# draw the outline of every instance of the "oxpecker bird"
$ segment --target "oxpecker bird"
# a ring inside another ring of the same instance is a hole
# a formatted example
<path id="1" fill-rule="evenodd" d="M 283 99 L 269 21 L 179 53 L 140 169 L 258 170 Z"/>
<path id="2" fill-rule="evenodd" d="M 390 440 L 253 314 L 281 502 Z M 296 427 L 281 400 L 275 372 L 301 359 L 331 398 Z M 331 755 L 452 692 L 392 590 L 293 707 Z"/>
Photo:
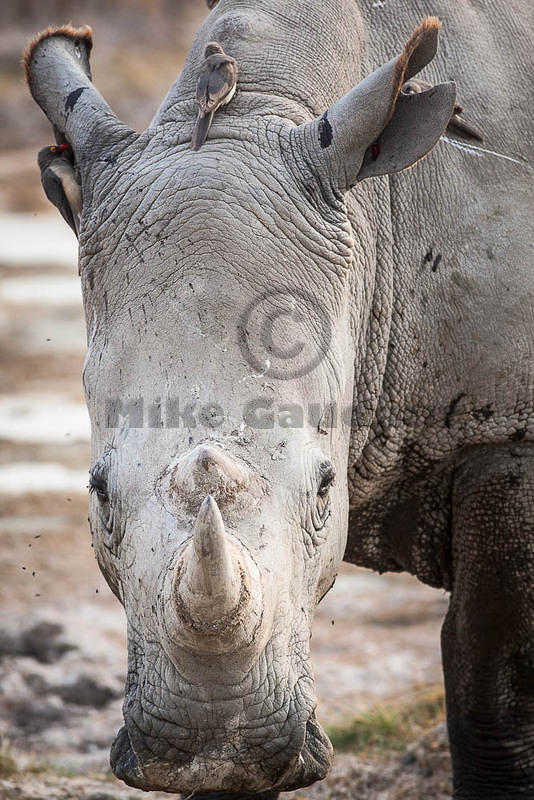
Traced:
<path id="1" fill-rule="evenodd" d="M 197 83 L 196 98 L 199 105 L 199 110 L 192 137 L 191 146 L 192 150 L 199 150 L 207 136 L 215 113 L 220 107 L 229 103 L 235 92 L 238 72 L 235 60 L 231 57 L 225 54 L 221 46 L 216 42 L 209 42 L 205 49 L 205 60 L 201 68 Z"/>
<path id="2" fill-rule="evenodd" d="M 456 103 L 454 107 L 454 112 L 447 127 L 449 133 L 455 133 L 465 137 L 474 139 L 483 143 L 483 135 L 475 126 L 461 118 L 460 116 L 464 110 L 460 104 Z M 407 95 L 424 92 L 431 88 L 434 85 L 420 78 L 413 78 L 402 85 L 401 93 Z"/>
<path id="3" fill-rule="evenodd" d="M 82 199 L 81 188 L 74 170 L 74 157 L 72 149 L 68 144 L 46 146 L 38 152 L 38 164 L 41 171 L 41 181 L 46 195 L 49 200 L 60 212 L 65 220 L 78 237 L 82 210 Z"/>

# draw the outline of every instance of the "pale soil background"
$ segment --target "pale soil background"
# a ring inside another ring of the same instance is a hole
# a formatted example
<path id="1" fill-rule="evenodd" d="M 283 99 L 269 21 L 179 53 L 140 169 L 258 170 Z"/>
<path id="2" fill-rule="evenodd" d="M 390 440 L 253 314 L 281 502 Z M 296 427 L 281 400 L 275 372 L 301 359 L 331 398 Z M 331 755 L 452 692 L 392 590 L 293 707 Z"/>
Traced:
<path id="1" fill-rule="evenodd" d="M 74 236 L 41 194 L 35 151 L 51 140 L 48 122 L 27 95 L 18 61 L 27 37 L 49 24 L 90 22 L 95 34 L 94 80 L 122 119 L 138 129 L 145 127 L 178 71 L 189 43 L 205 12 L 204 2 L 141 0 L 134 2 L 4 1 L 0 13 L 0 371 L 0 800 L 99 800 L 171 796 L 132 790 L 112 778 L 108 764 L 108 750 L 121 721 L 121 701 L 126 669 L 124 613 L 103 580 L 94 561 L 87 524 L 87 471 L 89 463 L 89 428 L 79 377 L 86 349 Z M 445 594 L 422 586 L 407 576 L 381 576 L 346 566 L 318 610 L 312 641 L 319 699 L 318 718 L 342 740 L 355 717 L 368 738 L 337 754 L 331 776 L 321 784 L 293 794 L 304 798 L 378 800 L 443 800 L 450 796 L 449 763 L 445 730 L 442 722 L 439 630 L 447 603 Z M 430 698 L 427 715 L 419 709 Z"/>

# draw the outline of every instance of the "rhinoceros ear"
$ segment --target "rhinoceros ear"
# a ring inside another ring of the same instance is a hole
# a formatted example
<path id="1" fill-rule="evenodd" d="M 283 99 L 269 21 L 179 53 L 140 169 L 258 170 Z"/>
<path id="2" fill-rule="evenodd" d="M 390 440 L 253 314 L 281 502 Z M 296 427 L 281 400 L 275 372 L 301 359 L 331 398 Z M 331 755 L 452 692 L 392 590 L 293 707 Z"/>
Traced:
<path id="1" fill-rule="evenodd" d="M 57 28 L 49 27 L 31 40 L 23 55 L 23 63 L 30 92 L 53 125 L 57 143 L 68 142 L 73 147 L 78 165 L 82 169 L 100 156 L 103 151 L 123 140 L 127 140 L 137 135 L 119 121 L 99 92 L 92 84 L 89 57 L 92 46 L 92 31 L 88 25 L 78 28 L 67 25 Z"/>
<path id="2" fill-rule="evenodd" d="M 291 133 L 293 148 L 300 150 L 308 168 L 339 190 L 346 191 L 364 178 L 400 171 L 412 165 L 427 154 L 435 146 L 454 112 L 455 83 L 446 83 L 431 87 L 428 91 L 412 95 L 401 95 L 400 90 L 404 82 L 412 77 L 431 61 L 437 51 L 440 22 L 434 17 L 426 17 L 410 38 L 401 54 L 384 65 L 360 83 L 319 118 L 293 129 Z"/>

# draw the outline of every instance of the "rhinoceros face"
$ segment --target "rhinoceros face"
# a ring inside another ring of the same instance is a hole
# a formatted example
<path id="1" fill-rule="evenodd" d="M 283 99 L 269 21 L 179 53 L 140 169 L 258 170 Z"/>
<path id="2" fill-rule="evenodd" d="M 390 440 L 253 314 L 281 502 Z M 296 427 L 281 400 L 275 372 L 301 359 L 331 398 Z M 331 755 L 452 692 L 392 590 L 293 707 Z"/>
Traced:
<path id="1" fill-rule="evenodd" d="M 280 152 L 239 159 L 240 142 L 214 144 L 194 154 L 183 148 L 165 153 L 152 141 L 159 157 L 143 154 L 144 173 L 120 185 L 119 204 L 134 211 L 113 229 L 87 221 L 85 297 L 93 327 L 84 380 L 93 427 L 90 516 L 95 549 L 104 574 L 125 607 L 128 619 L 129 669 L 124 710 L 125 724 L 114 744 L 111 762 L 117 775 L 135 786 L 185 791 L 250 790 L 300 786 L 324 776 L 332 756 L 329 742 L 314 719 L 315 699 L 309 656 L 310 626 L 317 603 L 331 585 L 344 550 L 347 513 L 346 464 L 349 425 L 341 413 L 350 403 L 352 360 L 346 298 L 351 248 L 342 215 L 327 224 L 312 204 L 300 204 L 301 230 L 289 230 L 287 221 L 295 211 L 291 199 L 277 198 L 272 189 L 284 166 Z M 265 241 L 268 226 L 279 233 Z M 338 414 L 332 427 L 332 405 Z"/>

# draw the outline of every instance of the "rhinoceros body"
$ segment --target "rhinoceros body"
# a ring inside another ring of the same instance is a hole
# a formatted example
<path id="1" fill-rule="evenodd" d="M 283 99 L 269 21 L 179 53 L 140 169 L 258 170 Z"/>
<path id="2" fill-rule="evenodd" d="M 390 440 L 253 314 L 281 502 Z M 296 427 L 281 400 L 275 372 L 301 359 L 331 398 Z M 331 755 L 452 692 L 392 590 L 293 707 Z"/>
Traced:
<path id="1" fill-rule="evenodd" d="M 325 776 L 332 748 L 317 722 L 308 647 L 315 606 L 331 585 L 342 559 L 381 570 L 408 570 L 427 583 L 452 591 L 442 644 L 456 798 L 522 797 L 534 793 L 534 680 L 532 563 L 534 558 L 532 179 L 532 10 L 524 3 L 434 2 L 443 29 L 436 59 L 438 22 L 430 17 L 409 37 L 426 10 L 420 2 L 389 3 L 315 2 L 220 0 L 197 35 L 183 71 L 147 131 L 138 135 L 119 123 L 89 80 L 90 34 L 70 28 L 35 39 L 26 59 L 30 88 L 57 131 L 74 148 L 85 198 L 79 255 L 89 342 L 83 380 L 93 427 L 91 526 L 99 564 L 128 614 L 129 661 L 124 724 L 111 750 L 114 772 L 135 787 L 230 797 L 271 797 Z M 190 150 L 198 72 L 208 40 L 217 40 L 239 65 L 238 93 L 216 114 L 207 141 L 197 153 Z M 457 82 L 461 102 L 486 137 L 482 148 L 444 133 L 456 100 L 451 79 Z M 401 84 L 428 64 L 425 77 L 437 86 L 410 98 L 399 94 Z"/>

